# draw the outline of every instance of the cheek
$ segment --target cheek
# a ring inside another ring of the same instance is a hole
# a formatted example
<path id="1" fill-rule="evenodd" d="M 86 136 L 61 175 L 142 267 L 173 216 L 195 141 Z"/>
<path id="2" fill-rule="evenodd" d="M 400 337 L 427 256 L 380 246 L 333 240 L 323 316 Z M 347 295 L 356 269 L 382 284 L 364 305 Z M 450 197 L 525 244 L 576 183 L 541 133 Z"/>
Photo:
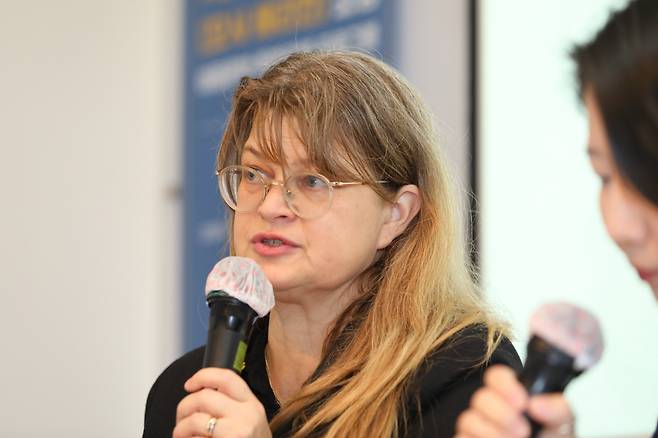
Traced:
<path id="1" fill-rule="evenodd" d="M 310 243 L 308 256 L 314 271 L 319 275 L 317 282 L 327 287 L 331 287 L 348 282 L 357 277 L 371 265 L 374 260 L 375 252 L 370 244 L 364 244 L 362 236 L 356 236 L 343 233 L 326 233 Z"/>
<path id="2" fill-rule="evenodd" d="M 378 237 L 381 230 L 381 226 L 372 216 L 364 214 L 357 214 L 343 220 L 344 226 L 338 227 L 338 234 L 340 237 L 340 244 L 345 252 L 349 253 L 357 258 L 369 258 L 377 251 Z"/>
<path id="3" fill-rule="evenodd" d="M 354 265 L 359 270 L 370 264 L 376 250 L 378 224 L 371 222 L 369 215 L 355 214 L 354 212 L 342 211 L 333 216 L 323 224 L 314 224 L 306 229 L 311 251 L 318 256 L 317 260 L 321 260 L 324 265 Z"/>
<path id="4" fill-rule="evenodd" d="M 603 221 L 606 226 L 607 226 L 606 218 L 607 204 L 607 199 L 603 188 L 601 188 L 599 192 L 599 210 Z"/>
<path id="5" fill-rule="evenodd" d="M 615 236 L 614 235 L 613 221 L 614 203 L 611 195 L 609 189 L 608 191 L 605 186 L 601 188 L 599 195 L 599 207 L 601 216 L 607 232 L 609 236 L 614 240 Z"/>
<path id="6" fill-rule="evenodd" d="M 653 259 L 658 260 L 658 208 L 654 208 L 652 205 L 649 215 L 648 223 L 649 231 L 649 237 L 651 249 L 653 255 Z"/>
<path id="7" fill-rule="evenodd" d="M 247 254 L 245 252 L 248 245 L 248 238 L 249 238 L 245 221 L 242 214 L 234 216 L 233 225 L 233 244 L 236 256 L 244 256 Z"/>

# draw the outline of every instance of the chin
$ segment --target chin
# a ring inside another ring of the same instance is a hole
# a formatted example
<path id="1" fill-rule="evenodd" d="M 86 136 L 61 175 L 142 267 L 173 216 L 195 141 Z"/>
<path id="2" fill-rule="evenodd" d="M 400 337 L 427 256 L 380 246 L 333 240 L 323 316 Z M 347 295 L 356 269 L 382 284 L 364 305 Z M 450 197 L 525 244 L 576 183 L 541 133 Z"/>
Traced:
<path id="1" fill-rule="evenodd" d="M 283 271 L 282 267 L 273 266 L 267 262 L 263 263 L 257 258 L 254 260 L 259 264 L 267 278 L 271 283 L 275 292 L 288 289 L 290 286 L 290 280 L 287 276 L 285 272 L 281 272 Z"/>

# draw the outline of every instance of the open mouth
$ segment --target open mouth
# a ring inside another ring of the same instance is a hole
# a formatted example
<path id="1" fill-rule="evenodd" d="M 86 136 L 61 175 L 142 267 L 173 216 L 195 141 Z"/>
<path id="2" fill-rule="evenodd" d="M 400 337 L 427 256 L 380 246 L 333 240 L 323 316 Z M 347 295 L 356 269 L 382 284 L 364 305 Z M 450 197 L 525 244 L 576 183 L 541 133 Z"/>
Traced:
<path id="1" fill-rule="evenodd" d="M 284 237 L 280 235 L 272 233 L 258 233 L 252 237 L 251 242 L 258 247 L 268 255 L 277 254 L 299 247 L 293 241 L 289 241 Z"/>

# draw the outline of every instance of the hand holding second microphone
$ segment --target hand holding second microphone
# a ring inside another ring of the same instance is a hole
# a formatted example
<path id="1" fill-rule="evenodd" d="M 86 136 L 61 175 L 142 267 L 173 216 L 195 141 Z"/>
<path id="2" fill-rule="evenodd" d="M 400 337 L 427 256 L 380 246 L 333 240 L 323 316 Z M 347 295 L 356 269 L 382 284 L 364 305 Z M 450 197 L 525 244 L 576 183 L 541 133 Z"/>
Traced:
<path id="1" fill-rule="evenodd" d="M 468 410 L 461 414 L 457 421 L 456 430 L 458 437 L 535 437 L 542 428 L 541 437 L 573 437 L 574 418 L 568 403 L 561 392 L 571 379 L 595 364 L 600 358 L 603 347 L 601 332 L 597 321 L 592 315 L 580 308 L 567 303 L 555 303 L 542 306 L 531 318 L 531 339 L 528 345 L 528 353 L 524 369 L 518 377 L 509 367 L 493 366 L 484 373 L 484 386 L 474 393 Z"/>
<path id="2" fill-rule="evenodd" d="M 570 430 L 573 423 L 573 417 L 568 403 L 564 396 L 560 393 L 537 395 L 530 397 L 512 369 L 502 365 L 494 365 L 487 370 L 484 375 L 484 386 L 477 390 L 472 397 L 469 409 L 462 413 L 458 419 L 456 429 L 457 437 L 464 438 L 518 437 L 523 438 L 531 436 L 531 426 L 524 414 L 528 415 L 543 426 L 548 436 L 560 436 L 565 437 L 572 436 Z"/>

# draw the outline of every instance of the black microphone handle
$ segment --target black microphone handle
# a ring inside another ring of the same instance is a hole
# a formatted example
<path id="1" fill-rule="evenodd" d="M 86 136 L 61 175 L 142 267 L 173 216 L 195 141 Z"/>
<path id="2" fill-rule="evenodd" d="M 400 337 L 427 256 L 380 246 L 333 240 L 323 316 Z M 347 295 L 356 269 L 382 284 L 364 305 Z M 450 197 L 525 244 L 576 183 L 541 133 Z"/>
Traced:
<path id="1" fill-rule="evenodd" d="M 255 311 L 248 305 L 222 291 L 213 291 L 206 296 L 210 312 L 207 340 L 203 361 L 203 367 L 215 367 L 232 369 L 239 373 L 243 370 L 247 346 L 253 323 L 257 315 Z"/>
<path id="2" fill-rule="evenodd" d="M 574 369 L 574 358 L 562 350 L 552 345 L 537 335 L 533 335 L 528 344 L 526 362 L 518 378 L 530 395 L 548 393 L 563 392 L 569 382 L 580 373 Z M 536 438 L 543 426 L 525 414 L 531 425 L 531 437 Z"/>

